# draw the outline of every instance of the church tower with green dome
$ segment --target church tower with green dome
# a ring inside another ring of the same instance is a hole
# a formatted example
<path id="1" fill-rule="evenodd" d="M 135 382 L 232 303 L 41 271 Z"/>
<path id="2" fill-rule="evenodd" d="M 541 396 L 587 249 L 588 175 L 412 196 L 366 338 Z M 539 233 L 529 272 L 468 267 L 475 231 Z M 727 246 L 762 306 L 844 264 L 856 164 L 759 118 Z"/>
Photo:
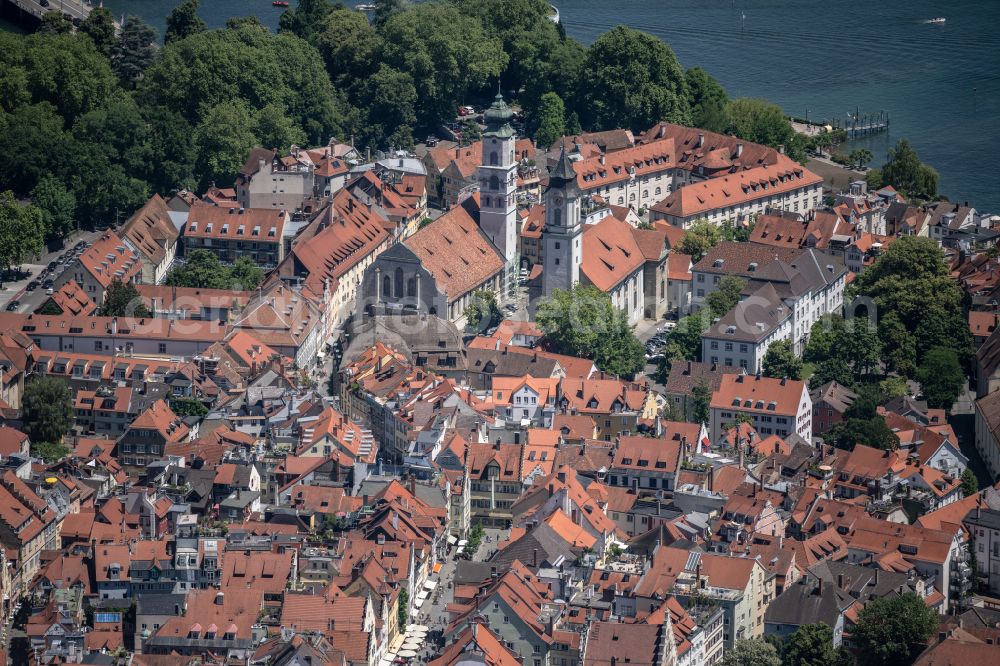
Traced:
<path id="1" fill-rule="evenodd" d="M 516 194 L 517 186 L 517 162 L 515 152 L 515 135 L 510 123 L 513 113 L 499 92 L 494 101 L 484 115 L 487 128 L 483 135 L 481 163 L 477 171 L 480 194 L 480 226 L 506 260 L 505 281 L 506 291 L 512 291 L 516 284 L 518 257 L 517 239 L 518 235 Z"/>

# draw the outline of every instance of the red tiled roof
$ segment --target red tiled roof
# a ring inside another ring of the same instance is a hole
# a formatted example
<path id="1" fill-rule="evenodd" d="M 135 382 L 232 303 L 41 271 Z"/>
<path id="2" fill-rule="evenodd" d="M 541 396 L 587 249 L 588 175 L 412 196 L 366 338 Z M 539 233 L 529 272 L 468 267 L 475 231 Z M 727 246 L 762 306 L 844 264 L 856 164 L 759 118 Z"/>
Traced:
<path id="1" fill-rule="evenodd" d="M 424 267 L 433 274 L 439 290 L 447 294 L 450 302 L 476 288 L 503 269 L 505 261 L 477 224 L 473 215 L 478 215 L 478 208 L 473 199 L 468 199 L 464 204 L 453 208 L 432 223 L 417 231 L 403 242 L 420 260 Z"/>

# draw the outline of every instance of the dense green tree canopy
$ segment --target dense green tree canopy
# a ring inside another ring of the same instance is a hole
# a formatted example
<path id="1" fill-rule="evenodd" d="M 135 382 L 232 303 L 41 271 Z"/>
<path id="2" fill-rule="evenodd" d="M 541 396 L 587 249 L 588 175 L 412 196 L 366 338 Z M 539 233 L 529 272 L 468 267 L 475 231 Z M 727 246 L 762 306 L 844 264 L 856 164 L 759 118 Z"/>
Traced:
<path id="1" fill-rule="evenodd" d="M 117 75 L 122 85 L 129 89 L 135 86 L 142 78 L 145 71 L 152 62 L 155 54 L 156 35 L 154 29 L 135 16 L 128 16 L 119 31 L 117 40 L 112 49 L 111 56 L 112 69 Z"/>
<path id="2" fill-rule="evenodd" d="M 781 648 L 781 658 L 783 666 L 852 666 L 854 661 L 851 655 L 843 648 L 834 647 L 832 629 L 824 623 L 802 625 L 786 638 Z"/>
<path id="3" fill-rule="evenodd" d="M 535 132 L 535 139 L 538 146 L 543 149 L 549 148 L 560 138 L 566 134 L 565 112 L 565 104 L 556 92 L 547 92 L 541 98 L 537 114 L 537 128 Z"/>
<path id="4" fill-rule="evenodd" d="M 139 91 L 145 104 L 177 110 L 194 126 L 200 126 L 218 105 L 244 105 L 248 113 L 274 104 L 284 108 L 290 119 L 313 142 L 324 142 L 342 130 L 338 123 L 338 106 L 342 103 L 335 94 L 318 52 L 308 43 L 289 33 L 273 34 L 257 23 L 241 22 L 230 28 L 199 33 L 165 46 L 154 63 L 147 71 Z"/>
<path id="5" fill-rule="evenodd" d="M 775 647 L 763 638 L 755 638 L 737 641 L 734 647 L 730 650 L 725 651 L 721 664 L 725 666 L 782 666 L 782 661 Z"/>
<path id="6" fill-rule="evenodd" d="M 938 625 L 938 614 L 926 605 L 921 597 L 912 592 L 896 597 L 873 598 L 859 613 L 857 622 L 853 632 L 853 637 L 859 649 L 859 662 L 868 666 L 907 666 L 923 648 L 922 643 L 927 640 Z"/>
<path id="7" fill-rule="evenodd" d="M 74 194 L 66 188 L 60 180 L 51 174 L 47 174 L 41 178 L 30 194 L 31 203 L 41 212 L 44 229 L 45 237 L 52 239 L 62 238 L 69 234 L 75 227 L 76 198 Z"/>
<path id="8" fill-rule="evenodd" d="M 706 304 L 710 310 L 713 317 L 721 317 L 728 313 L 740 300 L 740 296 L 747 283 L 745 279 L 737 275 L 726 275 L 721 279 L 716 287 L 706 298 Z"/>
<path id="9" fill-rule="evenodd" d="M 455 104 L 465 102 L 468 95 L 495 81 L 508 62 L 499 38 L 487 36 L 481 23 L 473 17 L 461 13 L 454 5 L 434 3 L 420 3 L 403 12 L 392 15 L 381 30 L 383 42 L 381 62 L 411 76 L 422 104 L 417 111 L 418 122 L 428 126 L 455 116 Z"/>
<path id="10" fill-rule="evenodd" d="M 680 252 L 692 256 L 692 262 L 697 262 L 713 247 L 720 242 L 723 238 L 721 229 L 707 220 L 701 219 L 694 222 L 686 232 L 678 248 Z"/>
<path id="11" fill-rule="evenodd" d="M 166 285 L 200 288 L 249 290 L 257 289 L 263 279 L 263 271 L 246 257 L 240 257 L 230 266 L 223 265 L 215 254 L 206 249 L 197 249 L 188 254 L 184 263 L 176 265 L 168 275 L 166 281 Z"/>
<path id="12" fill-rule="evenodd" d="M 967 379 L 957 356 L 951 348 L 935 347 L 926 353 L 917 372 L 917 378 L 921 385 L 923 394 L 931 408 L 942 408 L 950 411 L 952 405 L 967 383 Z"/>
<path id="13" fill-rule="evenodd" d="M 90 37 L 98 52 L 109 59 L 117 41 L 116 28 L 114 24 L 114 17 L 109 9 L 105 7 L 95 7 L 81 23 L 80 31 Z"/>
<path id="14" fill-rule="evenodd" d="M 544 333 L 547 344 L 559 353 L 593 359 L 599 368 L 607 373 L 629 378 L 642 368 L 644 361 L 643 346 L 636 338 L 623 314 L 615 309 L 609 296 L 592 286 L 577 285 L 571 290 L 555 290 L 551 297 L 539 304 L 536 315 L 536 321 Z"/>
<path id="15" fill-rule="evenodd" d="M 600 36 L 588 49 L 583 69 L 588 74 L 579 81 L 578 110 L 585 128 L 595 130 L 625 127 L 637 132 L 645 130 L 661 120 L 686 124 L 691 122 L 691 116 L 685 74 L 670 47 L 657 37 L 623 26 L 619 26 Z"/>
<path id="16" fill-rule="evenodd" d="M 796 355 L 789 340 L 779 340 L 769 346 L 762 363 L 762 371 L 765 376 L 776 378 L 787 378 L 795 380 L 801 379 L 803 364 L 801 358 Z"/>
<path id="17" fill-rule="evenodd" d="M 184 0 L 171 11 L 166 20 L 166 31 L 164 40 L 166 44 L 206 31 L 207 27 L 204 21 L 198 16 L 200 0 Z"/>
<path id="18" fill-rule="evenodd" d="M 116 279 L 109 286 L 105 293 L 104 301 L 98 313 L 103 316 L 110 316 L 144 318 L 152 316 L 150 312 L 143 302 L 135 285 L 131 283 L 124 283 Z"/>
<path id="19" fill-rule="evenodd" d="M 26 385 L 22 402 L 24 429 L 34 444 L 44 442 L 59 443 L 64 435 L 69 432 L 73 422 L 72 394 L 64 381 L 58 377 L 42 376 L 34 379 Z"/>
<path id="20" fill-rule="evenodd" d="M 699 67 L 692 67 L 685 73 L 691 109 L 691 118 L 694 126 L 716 132 L 725 133 L 730 129 L 729 100 L 727 93 L 720 83 L 703 69 Z"/>
<path id="21" fill-rule="evenodd" d="M 788 145 L 794 133 L 790 122 L 785 116 L 781 108 L 774 104 L 760 99 L 740 98 L 730 102 L 728 113 L 733 133 L 740 138 L 753 142 L 775 147 Z"/>
<path id="22" fill-rule="evenodd" d="M 43 251 L 44 231 L 43 213 L 33 205 L 23 206 L 17 202 L 12 192 L 8 190 L 0 193 L 0 266 L 7 268 L 18 266 L 31 257 L 39 254 Z"/>
<path id="23" fill-rule="evenodd" d="M 937 194 L 939 176 L 933 168 L 921 162 L 917 153 L 906 139 L 900 139 L 895 146 L 888 151 L 887 161 L 881 168 L 870 170 L 867 177 L 869 184 L 874 189 L 888 184 L 907 196 L 918 199 L 933 199 Z"/>
<path id="24" fill-rule="evenodd" d="M 972 348 L 970 335 L 963 307 L 963 291 L 951 277 L 940 246 L 932 239 L 914 236 L 903 236 L 891 244 L 875 264 L 857 277 L 852 286 L 851 293 L 873 301 L 880 322 L 893 315 L 913 338 L 917 350 L 918 363 L 930 348 L 945 347 L 952 349 L 963 363 L 970 357 Z"/>

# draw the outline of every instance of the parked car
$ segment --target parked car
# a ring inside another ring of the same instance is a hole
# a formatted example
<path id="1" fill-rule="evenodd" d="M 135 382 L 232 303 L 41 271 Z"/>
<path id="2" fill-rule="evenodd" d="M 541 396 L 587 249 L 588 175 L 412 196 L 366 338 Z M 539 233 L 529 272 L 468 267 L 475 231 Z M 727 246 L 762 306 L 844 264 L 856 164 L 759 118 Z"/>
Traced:
<path id="1" fill-rule="evenodd" d="M 439 141 L 436 137 L 432 136 L 428 136 L 425 141 L 425 145 L 428 147 L 433 147 L 437 145 Z"/>
<path id="2" fill-rule="evenodd" d="M 47 266 L 47 270 L 51 271 L 55 269 L 57 265 L 58 265 L 56 261 L 50 261 Z"/>
<path id="3" fill-rule="evenodd" d="M 54 294 L 54 289 L 51 285 L 50 287 L 46 288 L 46 294 L 51 296 L 52 295 Z"/>
<path id="4" fill-rule="evenodd" d="M 12 300 L 14 301 L 9 302 L 6 309 L 8 311 L 16 311 L 20 306 L 20 302 L 16 300 Z"/>
<path id="5" fill-rule="evenodd" d="M 26 287 L 26 291 L 34 291 L 39 286 L 39 282 L 36 280 L 31 280 Z"/>
<path id="6" fill-rule="evenodd" d="M 54 284 L 54 280 L 50 278 L 45 280 L 42 284 L 42 287 L 47 290 L 51 290 Z"/>

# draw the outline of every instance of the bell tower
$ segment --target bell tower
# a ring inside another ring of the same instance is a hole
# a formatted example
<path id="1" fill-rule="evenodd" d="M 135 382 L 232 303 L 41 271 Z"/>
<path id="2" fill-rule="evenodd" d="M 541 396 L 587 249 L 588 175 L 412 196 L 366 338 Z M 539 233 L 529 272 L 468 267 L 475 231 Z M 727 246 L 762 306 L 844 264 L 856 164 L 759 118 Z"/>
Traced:
<path id="1" fill-rule="evenodd" d="M 505 283 L 509 292 L 516 284 L 518 258 L 517 237 L 517 212 L 516 193 L 517 183 L 515 145 L 515 135 L 510 123 L 513 113 L 499 92 L 494 101 L 484 115 L 487 128 L 483 135 L 481 163 L 476 172 L 480 190 L 480 226 L 503 256 L 506 264 Z"/>
<path id="2" fill-rule="evenodd" d="M 582 258 L 582 247 L 581 194 L 572 162 L 563 147 L 556 167 L 549 175 L 549 185 L 544 194 L 546 223 L 543 232 L 543 296 L 550 296 L 555 289 L 568 290 L 578 283 Z"/>

